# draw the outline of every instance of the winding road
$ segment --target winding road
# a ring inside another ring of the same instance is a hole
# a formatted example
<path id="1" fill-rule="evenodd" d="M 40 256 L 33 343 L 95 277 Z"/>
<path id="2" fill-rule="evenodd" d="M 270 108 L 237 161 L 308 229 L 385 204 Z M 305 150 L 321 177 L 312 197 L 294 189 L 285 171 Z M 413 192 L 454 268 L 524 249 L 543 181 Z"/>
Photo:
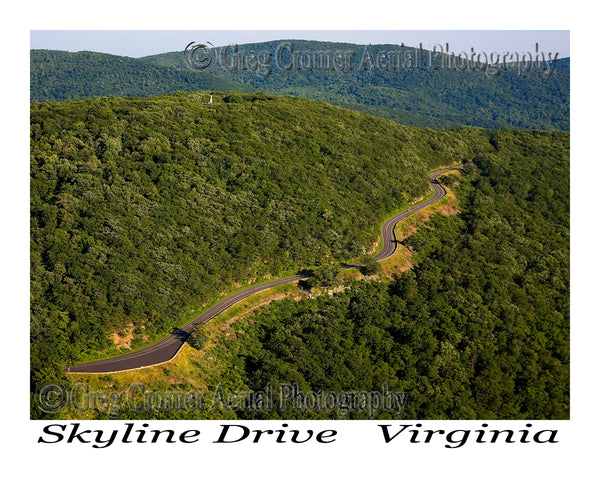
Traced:
<path id="1" fill-rule="evenodd" d="M 256 285 L 230 295 L 204 312 L 179 330 L 160 341 L 152 345 L 131 353 L 107 359 L 78 364 L 63 368 L 66 373 L 88 373 L 92 374 L 101 373 L 113 373 L 153 366 L 170 361 L 177 355 L 193 331 L 196 325 L 207 322 L 233 305 L 250 296 L 277 286 L 310 278 L 312 274 L 301 274 Z M 397 223 L 414 213 L 433 204 L 445 196 L 446 191 L 442 185 L 436 181 L 437 176 L 462 167 L 458 166 L 430 173 L 430 183 L 434 191 L 434 195 L 425 201 L 406 210 L 387 220 L 382 227 L 382 234 L 383 248 L 374 258 L 379 262 L 388 258 L 395 253 L 397 245 L 394 233 L 394 229 Z M 345 265 L 343 269 L 361 267 L 360 262 L 355 264 Z"/>

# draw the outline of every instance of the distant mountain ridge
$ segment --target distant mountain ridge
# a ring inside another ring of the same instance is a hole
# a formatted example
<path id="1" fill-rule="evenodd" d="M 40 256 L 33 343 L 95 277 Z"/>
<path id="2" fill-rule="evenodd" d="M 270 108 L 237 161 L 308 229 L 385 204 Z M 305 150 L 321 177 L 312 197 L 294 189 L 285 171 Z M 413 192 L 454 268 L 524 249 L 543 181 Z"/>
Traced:
<path id="1" fill-rule="evenodd" d="M 407 125 L 443 129 L 464 125 L 495 129 L 506 127 L 512 128 L 546 130 L 569 130 L 570 58 L 557 59 L 551 78 L 546 78 L 547 72 L 533 69 L 522 76 L 512 71 L 502 71 L 495 77 L 478 70 L 453 71 L 429 68 L 388 70 L 368 68 L 360 69 L 360 53 L 355 56 L 352 69 L 324 70 L 292 67 L 288 70 L 275 67 L 275 62 L 282 60 L 274 57 L 279 45 L 286 43 L 294 47 L 286 49 L 287 61 L 305 53 L 308 58 L 321 52 L 364 51 L 367 46 L 349 44 L 298 40 L 283 40 L 236 46 L 237 52 L 231 47 L 228 67 L 215 59 L 209 70 L 199 71 L 191 68 L 183 51 L 153 55 L 137 59 L 90 52 L 69 53 L 44 50 L 31 50 L 31 101 L 77 99 L 100 96 L 152 96 L 179 90 L 188 91 L 259 91 L 314 99 L 388 119 Z M 396 45 L 374 45 L 368 47 L 377 58 L 389 51 L 402 53 L 416 51 L 415 47 L 400 47 Z M 270 72 L 262 74 L 248 62 L 251 55 L 262 56 L 270 53 Z M 423 66 L 429 67 L 430 52 L 424 50 Z M 211 55 L 218 55 L 218 50 L 210 49 Z M 409 53 L 399 61 L 408 61 Z"/>
<path id="2" fill-rule="evenodd" d="M 133 58 L 94 52 L 84 51 L 74 53 L 54 50 L 32 50 L 30 54 L 31 62 L 30 85 L 31 101 L 57 101 L 69 99 L 75 100 L 106 96 L 133 97 L 149 97 L 179 90 L 187 91 L 210 90 L 224 91 L 229 90 L 248 92 L 249 88 L 227 79 L 212 75 L 199 75 L 189 70 L 180 70 L 156 65 Z"/>

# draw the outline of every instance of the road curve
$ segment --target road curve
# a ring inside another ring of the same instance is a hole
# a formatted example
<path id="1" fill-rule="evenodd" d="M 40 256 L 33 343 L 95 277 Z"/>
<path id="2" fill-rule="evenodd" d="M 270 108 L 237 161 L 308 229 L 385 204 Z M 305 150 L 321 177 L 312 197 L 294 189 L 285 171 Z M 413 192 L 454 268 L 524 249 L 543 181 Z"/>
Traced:
<path id="1" fill-rule="evenodd" d="M 183 346 L 197 324 L 205 323 L 235 304 L 248 297 L 276 286 L 308 279 L 312 274 L 302 274 L 271 281 L 250 287 L 232 294 L 204 312 L 179 330 L 156 343 L 140 350 L 116 357 L 74 365 L 64 368 L 64 372 L 81 374 L 112 373 L 143 368 L 156 365 L 170 361 L 175 357 Z M 390 257 L 395 252 L 397 244 L 394 233 L 394 229 L 397 223 L 412 214 L 438 201 L 445 196 L 446 192 L 443 186 L 437 182 L 436 178 L 440 175 L 462 167 L 458 166 L 435 172 L 430 174 L 430 182 L 435 194 L 427 200 L 404 211 L 387 220 L 382 227 L 382 250 L 374 257 L 378 262 Z M 360 267 L 360 262 L 342 267 L 346 269 Z"/>

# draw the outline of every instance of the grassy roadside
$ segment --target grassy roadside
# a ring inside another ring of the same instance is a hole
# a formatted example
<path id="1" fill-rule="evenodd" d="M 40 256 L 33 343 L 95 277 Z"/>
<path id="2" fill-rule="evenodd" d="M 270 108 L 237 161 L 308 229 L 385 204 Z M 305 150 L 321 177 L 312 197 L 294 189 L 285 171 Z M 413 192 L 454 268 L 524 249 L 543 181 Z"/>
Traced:
<path id="1" fill-rule="evenodd" d="M 154 389 L 185 385 L 187 387 L 197 389 L 206 389 L 211 384 L 211 380 L 219 378 L 224 372 L 225 365 L 213 353 L 214 347 L 222 344 L 223 340 L 232 341 L 237 336 L 231 324 L 249 318 L 256 309 L 263 307 L 274 301 L 286 298 L 301 300 L 306 294 L 298 287 L 297 283 L 278 286 L 251 296 L 241 301 L 202 326 L 202 333 L 210 339 L 203 349 L 199 351 L 186 344 L 182 348 L 177 356 L 169 362 L 151 367 L 115 373 L 103 374 L 71 374 L 70 378 L 76 383 L 83 382 L 96 389 L 116 389 L 120 387 L 140 383 L 146 385 L 151 385 Z"/>

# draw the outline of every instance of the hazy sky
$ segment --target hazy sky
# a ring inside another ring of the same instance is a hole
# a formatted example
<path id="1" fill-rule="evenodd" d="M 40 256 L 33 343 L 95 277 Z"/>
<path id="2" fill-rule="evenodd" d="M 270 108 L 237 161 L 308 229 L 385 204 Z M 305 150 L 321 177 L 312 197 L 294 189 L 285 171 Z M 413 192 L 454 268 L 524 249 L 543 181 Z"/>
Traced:
<path id="1" fill-rule="evenodd" d="M 181 50 L 190 42 L 211 43 L 215 46 L 219 46 L 285 39 L 300 39 L 355 43 L 360 44 L 403 43 L 407 46 L 418 46 L 420 42 L 425 49 L 431 49 L 433 44 L 449 45 L 450 51 L 469 51 L 471 47 L 478 51 L 490 52 L 517 51 L 534 51 L 537 42 L 540 50 L 558 52 L 559 58 L 570 57 L 570 31 L 514 30 L 477 30 L 463 31 L 453 30 L 437 31 L 423 30 L 401 31 L 379 30 L 356 30 L 352 31 L 338 30 L 228 30 L 206 30 L 202 31 L 174 30 L 32 30 L 30 37 L 32 49 L 50 49 L 72 51 L 88 50 L 134 57 Z"/>

